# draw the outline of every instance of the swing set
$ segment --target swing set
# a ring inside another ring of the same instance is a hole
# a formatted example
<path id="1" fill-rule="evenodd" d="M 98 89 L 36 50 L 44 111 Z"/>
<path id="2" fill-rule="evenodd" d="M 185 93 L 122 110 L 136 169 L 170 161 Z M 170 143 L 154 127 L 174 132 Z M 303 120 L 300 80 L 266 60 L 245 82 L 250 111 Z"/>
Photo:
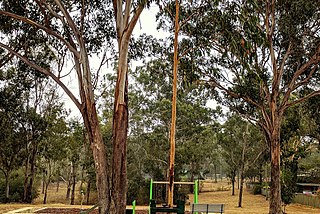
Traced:
<path id="1" fill-rule="evenodd" d="M 180 214 L 184 214 L 185 210 L 185 201 L 183 200 L 177 200 L 177 206 L 175 207 L 166 207 L 165 205 L 161 207 L 157 207 L 156 204 L 156 198 L 154 198 L 154 189 L 155 185 L 160 184 L 169 185 L 169 181 L 153 181 L 153 179 L 151 179 L 150 182 L 150 193 L 149 197 L 150 201 L 149 214 L 156 214 L 157 212 L 174 213 Z M 194 204 L 198 204 L 198 190 L 199 182 L 200 181 L 196 180 L 193 182 L 173 182 L 174 185 L 193 185 Z"/>

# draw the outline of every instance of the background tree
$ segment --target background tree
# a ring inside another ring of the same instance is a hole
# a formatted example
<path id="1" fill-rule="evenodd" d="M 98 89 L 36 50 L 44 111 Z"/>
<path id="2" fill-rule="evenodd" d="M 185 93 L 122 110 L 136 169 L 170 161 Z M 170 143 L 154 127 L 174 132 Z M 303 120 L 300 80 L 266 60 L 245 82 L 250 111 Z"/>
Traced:
<path id="1" fill-rule="evenodd" d="M 106 213 L 110 205 L 110 194 L 116 193 L 113 191 L 109 191 L 110 183 L 106 178 L 108 177 L 105 147 L 103 142 L 96 110 L 93 90 L 94 86 L 93 75 L 90 66 L 88 53 L 97 53 L 101 48 L 103 43 L 109 42 L 112 37 L 112 10 L 107 10 L 110 8 L 108 2 L 102 1 L 83 1 L 79 2 L 69 1 L 64 2 L 57 0 L 48 2 L 44 1 L 2 1 L 0 13 L 2 22 L 7 24 L 1 26 L 2 35 L 7 37 L 7 43 L 1 42 L 0 47 L 7 51 L 3 52 L 4 59 L 0 61 L 5 61 L 8 56 L 14 55 L 22 62 L 39 72 L 51 78 L 61 87 L 74 103 L 82 114 L 85 126 L 88 132 L 88 138 L 92 146 L 96 168 L 97 186 L 101 210 L 102 213 Z M 64 77 L 68 73 L 63 70 L 65 57 L 70 56 L 74 65 L 73 70 L 78 80 L 79 96 L 73 94 L 63 81 Z M 40 63 L 38 59 L 43 59 L 42 54 L 45 56 L 50 56 L 47 63 Z M 19 33 L 14 34 L 14 31 Z"/>
<path id="2" fill-rule="evenodd" d="M 240 182 L 240 186 L 238 207 L 242 207 L 243 184 L 246 172 L 254 165 L 263 153 L 265 149 L 264 143 L 258 129 L 248 122 L 241 119 L 239 115 L 231 115 L 226 122 L 222 125 L 221 130 L 218 136 L 218 142 L 222 148 L 223 156 L 228 166 L 229 175 L 231 179 L 232 185 L 232 195 L 234 195 L 235 184 L 235 179 L 237 171 L 239 171 Z"/>
<path id="3" fill-rule="evenodd" d="M 188 47 L 194 51 L 188 54 L 192 58 L 197 69 L 193 69 L 199 77 L 199 83 L 206 83 L 213 88 L 222 92 L 231 102 L 225 103 L 256 120 L 262 128 L 269 145 L 271 154 L 271 177 L 270 214 L 281 213 L 280 168 L 280 125 L 285 111 L 290 107 L 320 93 L 316 85 L 319 71 L 318 64 L 320 60 L 319 53 L 319 36 L 317 28 L 319 17 L 319 3 L 312 1 L 270 1 L 265 2 L 257 1 L 217 1 L 206 4 L 204 8 L 206 12 L 199 11 L 198 19 L 192 19 L 182 31 L 186 36 Z M 306 89 L 308 89 L 308 93 L 300 93 Z M 251 114 L 253 109 L 257 109 L 256 113 Z"/>

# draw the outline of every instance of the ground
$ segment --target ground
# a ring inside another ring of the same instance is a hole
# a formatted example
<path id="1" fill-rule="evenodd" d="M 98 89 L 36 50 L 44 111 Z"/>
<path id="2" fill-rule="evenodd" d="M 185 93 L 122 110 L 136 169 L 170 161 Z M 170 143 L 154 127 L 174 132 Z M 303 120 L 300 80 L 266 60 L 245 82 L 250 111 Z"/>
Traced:
<path id="1" fill-rule="evenodd" d="M 250 214 L 268 214 L 268 202 L 264 196 L 258 195 L 251 195 L 248 191 L 244 191 L 243 200 L 243 208 L 237 208 L 238 202 L 238 191 L 236 188 L 236 195 L 231 197 L 231 192 L 229 184 L 225 182 L 221 182 L 215 183 L 211 182 L 209 183 L 205 183 L 203 190 L 208 191 L 210 190 L 210 192 L 204 192 L 200 193 L 199 198 L 199 203 L 221 203 L 225 204 L 225 213 L 232 214 L 239 214 L 243 213 Z M 28 207 L 32 208 L 37 209 L 48 207 L 52 208 L 70 208 L 64 211 L 61 209 L 59 211 L 51 209 L 52 212 L 48 212 L 51 210 L 42 210 L 41 213 L 79 213 L 80 205 L 76 205 L 72 206 L 68 205 L 65 205 L 61 203 L 57 203 L 59 200 L 63 202 L 65 193 L 65 189 L 61 188 L 57 194 L 55 190 L 53 185 L 49 193 L 48 202 L 51 204 L 41 205 L 42 195 L 34 202 L 36 203 L 31 205 L 27 204 L 0 204 L 0 213 L 6 213 L 15 210 Z M 286 207 L 287 214 L 320 214 L 320 209 L 313 208 L 297 204 L 292 204 Z M 146 206 L 137 206 L 137 210 L 142 210 L 135 214 L 146 214 L 148 207 Z M 193 197 L 194 196 L 190 195 L 190 201 L 193 202 Z M 187 204 L 186 208 L 188 211 L 191 207 Z M 83 208 L 87 208 L 90 206 L 83 206 Z M 73 207 L 73 210 L 69 209 Z"/>

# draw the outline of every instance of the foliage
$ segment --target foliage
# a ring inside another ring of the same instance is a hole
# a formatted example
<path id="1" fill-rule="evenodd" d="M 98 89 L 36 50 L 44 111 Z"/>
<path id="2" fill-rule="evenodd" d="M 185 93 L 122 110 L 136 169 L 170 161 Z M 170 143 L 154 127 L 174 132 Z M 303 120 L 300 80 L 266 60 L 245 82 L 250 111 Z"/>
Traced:
<path id="1" fill-rule="evenodd" d="M 10 181 L 10 194 L 9 201 L 6 201 L 5 194 L 5 186 L 4 177 L 0 176 L 0 201 L 1 203 L 6 202 L 22 202 L 23 200 L 23 193 L 24 179 L 23 172 L 20 170 L 19 170 L 12 173 Z M 40 182 L 36 182 L 32 190 L 32 198 L 36 198 L 40 195 L 39 194 L 38 190 L 40 186 Z"/>
<path id="2" fill-rule="evenodd" d="M 293 200 L 295 196 L 296 190 L 296 178 L 295 180 L 296 175 L 289 169 L 284 169 L 282 170 L 281 179 L 281 196 L 282 202 L 286 205 L 290 204 Z"/>

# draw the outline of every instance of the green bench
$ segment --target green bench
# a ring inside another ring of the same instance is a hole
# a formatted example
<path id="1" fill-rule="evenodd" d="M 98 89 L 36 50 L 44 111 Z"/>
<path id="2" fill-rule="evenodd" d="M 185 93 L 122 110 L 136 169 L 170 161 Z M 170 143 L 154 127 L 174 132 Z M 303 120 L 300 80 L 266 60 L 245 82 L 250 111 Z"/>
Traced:
<path id="1" fill-rule="evenodd" d="M 184 214 L 185 210 L 185 205 L 184 201 L 177 200 L 177 206 L 172 208 L 166 207 L 156 207 L 156 201 L 152 199 L 151 201 L 150 199 L 150 214 L 156 214 L 157 212 L 170 213 Z"/>

